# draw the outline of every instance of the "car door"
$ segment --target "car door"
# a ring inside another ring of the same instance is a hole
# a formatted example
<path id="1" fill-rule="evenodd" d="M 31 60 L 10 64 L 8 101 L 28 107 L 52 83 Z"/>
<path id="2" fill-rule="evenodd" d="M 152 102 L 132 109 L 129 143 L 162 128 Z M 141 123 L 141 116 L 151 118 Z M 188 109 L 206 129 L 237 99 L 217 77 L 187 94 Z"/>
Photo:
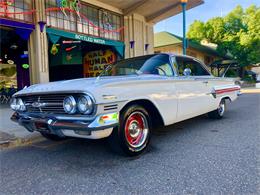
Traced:
<path id="1" fill-rule="evenodd" d="M 199 62 L 192 58 L 188 57 L 182 57 L 176 57 L 177 68 L 179 76 L 176 79 L 175 84 L 178 96 L 178 107 L 177 120 L 179 121 L 194 117 L 207 112 L 209 110 L 210 102 L 210 89 L 208 86 L 208 81 L 210 74 L 203 68 Z M 185 69 L 190 69 L 191 73 L 190 75 L 184 75 Z"/>
<path id="2" fill-rule="evenodd" d="M 148 96 L 159 110 L 164 120 L 165 125 L 170 125 L 176 121 L 177 113 L 177 96 L 174 83 L 173 83 L 172 79 L 175 75 L 170 59 L 171 59 L 169 55 L 165 54 L 159 54 L 147 60 L 139 71 L 148 76 L 151 77 L 150 75 L 156 75 L 150 83 L 145 85 L 141 93 L 144 93 L 144 96 Z"/>
<path id="3" fill-rule="evenodd" d="M 212 94 L 214 85 L 213 79 L 214 81 L 214 75 L 213 77 L 208 69 L 207 71 L 207 67 L 201 62 L 195 59 L 193 59 L 195 62 L 196 70 L 194 74 L 194 76 L 195 80 L 201 82 L 202 84 L 202 90 L 204 95 L 203 97 L 204 103 L 202 108 L 201 109 L 202 114 L 213 110 L 216 109 L 216 105 L 218 104 L 216 100 Z"/>

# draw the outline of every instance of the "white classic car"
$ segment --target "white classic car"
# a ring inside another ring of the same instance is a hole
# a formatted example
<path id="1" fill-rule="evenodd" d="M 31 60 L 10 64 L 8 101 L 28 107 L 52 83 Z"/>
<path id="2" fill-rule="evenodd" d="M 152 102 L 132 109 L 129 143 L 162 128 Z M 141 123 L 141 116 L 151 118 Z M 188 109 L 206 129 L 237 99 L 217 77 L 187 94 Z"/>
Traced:
<path id="1" fill-rule="evenodd" d="M 228 79 L 214 77 L 210 74 L 205 65 L 192 57 L 169 54 L 153 54 L 119 61 L 113 65 L 107 67 L 107 68 L 98 78 L 87 78 L 39 84 L 33 85 L 14 94 L 11 104 L 11 108 L 15 111 L 11 119 L 17 122 L 31 132 L 38 131 L 45 137 L 50 139 L 57 140 L 67 137 L 75 137 L 91 139 L 98 139 L 108 137 L 109 142 L 113 149 L 128 155 L 137 155 L 143 152 L 149 143 L 152 129 L 159 126 L 165 126 L 207 113 L 209 117 L 218 119 L 222 118 L 226 110 L 225 104 L 226 100 L 234 101 L 240 93 L 240 87 Z"/>

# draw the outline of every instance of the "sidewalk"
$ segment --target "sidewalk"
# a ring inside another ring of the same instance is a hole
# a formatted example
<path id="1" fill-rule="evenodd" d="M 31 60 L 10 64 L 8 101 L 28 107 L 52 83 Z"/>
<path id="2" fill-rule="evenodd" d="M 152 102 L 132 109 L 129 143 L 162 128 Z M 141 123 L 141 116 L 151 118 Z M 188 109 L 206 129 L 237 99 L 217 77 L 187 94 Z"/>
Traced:
<path id="1" fill-rule="evenodd" d="M 257 85 L 256 87 L 242 88 L 241 90 L 242 94 L 245 93 L 243 94 L 250 93 L 260 93 L 260 86 Z"/>
<path id="2" fill-rule="evenodd" d="M 11 121 L 10 118 L 13 112 L 9 107 L 9 105 L 0 105 L 0 148 L 2 147 L 6 147 L 20 145 L 32 142 L 33 140 L 42 138 L 38 132 L 31 133 L 29 132 L 24 128 L 16 123 Z"/>

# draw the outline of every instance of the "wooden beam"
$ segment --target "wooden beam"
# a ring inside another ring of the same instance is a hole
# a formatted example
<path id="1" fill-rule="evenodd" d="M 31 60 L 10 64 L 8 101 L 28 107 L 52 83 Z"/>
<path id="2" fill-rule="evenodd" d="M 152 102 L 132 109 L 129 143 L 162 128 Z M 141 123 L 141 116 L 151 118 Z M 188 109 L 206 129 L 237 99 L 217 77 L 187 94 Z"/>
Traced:
<path id="1" fill-rule="evenodd" d="M 160 16 L 169 11 L 175 8 L 180 5 L 182 4 L 178 1 L 177 2 L 163 9 L 159 10 L 159 11 L 152 14 L 150 16 L 146 17 L 147 21 L 148 22 L 149 22 Z"/>
<path id="2" fill-rule="evenodd" d="M 132 5 L 125 9 L 123 9 L 123 13 L 124 15 L 128 15 L 134 13 L 135 10 L 143 5 L 149 1 L 150 0 L 142 0 L 137 3 L 132 4 Z"/>
<path id="3" fill-rule="evenodd" d="M 165 14 L 170 12 L 171 11 L 176 13 L 170 15 L 173 16 L 179 13 L 181 13 L 181 3 L 182 2 L 178 1 L 177 2 L 159 11 L 154 13 L 149 16 L 146 17 L 147 22 L 158 22 L 157 20 L 159 19 L 156 19 L 161 17 L 159 16 L 165 15 Z M 189 0 L 187 4 L 187 10 L 191 9 L 204 3 L 204 0 Z M 167 16 L 163 18 L 165 19 L 168 18 Z M 178 7 L 179 9 L 179 10 L 177 9 Z M 159 20 L 161 20 L 160 18 Z"/>

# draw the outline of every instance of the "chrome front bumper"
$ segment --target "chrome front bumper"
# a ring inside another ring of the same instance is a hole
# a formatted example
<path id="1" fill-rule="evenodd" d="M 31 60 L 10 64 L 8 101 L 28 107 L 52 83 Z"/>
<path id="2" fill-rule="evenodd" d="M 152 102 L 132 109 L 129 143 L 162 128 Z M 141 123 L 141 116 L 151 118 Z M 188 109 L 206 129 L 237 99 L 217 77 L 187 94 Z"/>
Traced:
<path id="1" fill-rule="evenodd" d="M 81 116 L 75 117 L 68 116 L 50 115 L 43 115 L 36 113 L 20 113 L 16 112 L 12 115 L 11 120 L 18 123 L 24 127 L 31 132 L 36 131 L 49 133 L 57 135 L 61 137 L 65 137 L 67 133 L 65 132 L 69 132 L 68 135 L 74 137 L 82 137 L 91 138 L 91 134 L 99 131 L 111 129 L 118 125 L 118 113 L 111 113 L 99 115 L 95 117 L 91 118 L 79 117 Z M 103 121 L 104 116 L 110 116 L 111 115 L 115 116 L 113 118 L 105 117 L 108 119 Z"/>

